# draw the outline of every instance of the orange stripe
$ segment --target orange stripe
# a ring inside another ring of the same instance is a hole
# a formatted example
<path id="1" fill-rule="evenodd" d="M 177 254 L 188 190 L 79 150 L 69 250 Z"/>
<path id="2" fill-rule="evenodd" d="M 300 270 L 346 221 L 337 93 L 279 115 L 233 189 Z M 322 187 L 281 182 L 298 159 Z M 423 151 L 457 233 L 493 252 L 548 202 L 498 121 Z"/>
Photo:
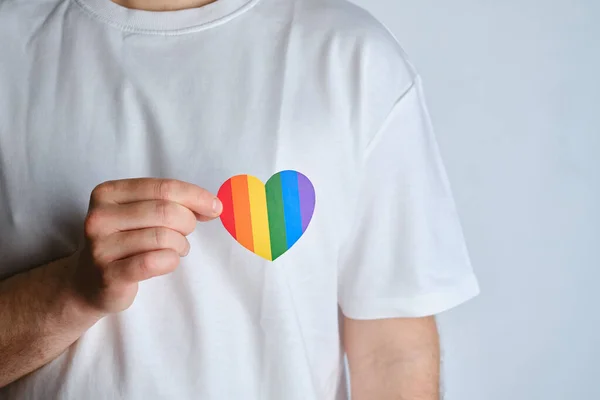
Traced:
<path id="1" fill-rule="evenodd" d="M 254 251 L 252 226 L 248 184 L 248 180 L 246 175 L 239 175 L 231 178 L 232 191 L 235 225 L 236 239 L 240 244 L 251 251 Z"/>

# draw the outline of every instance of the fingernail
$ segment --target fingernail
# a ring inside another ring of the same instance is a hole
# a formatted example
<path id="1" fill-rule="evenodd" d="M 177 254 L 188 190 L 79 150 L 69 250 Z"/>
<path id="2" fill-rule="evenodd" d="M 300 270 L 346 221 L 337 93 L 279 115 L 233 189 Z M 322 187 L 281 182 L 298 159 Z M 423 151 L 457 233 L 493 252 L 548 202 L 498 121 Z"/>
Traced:
<path id="1" fill-rule="evenodd" d="M 222 205 L 221 201 L 217 198 L 215 197 L 213 201 L 213 207 L 212 205 L 213 211 L 217 214 L 219 214 L 220 213 L 222 209 Z"/>

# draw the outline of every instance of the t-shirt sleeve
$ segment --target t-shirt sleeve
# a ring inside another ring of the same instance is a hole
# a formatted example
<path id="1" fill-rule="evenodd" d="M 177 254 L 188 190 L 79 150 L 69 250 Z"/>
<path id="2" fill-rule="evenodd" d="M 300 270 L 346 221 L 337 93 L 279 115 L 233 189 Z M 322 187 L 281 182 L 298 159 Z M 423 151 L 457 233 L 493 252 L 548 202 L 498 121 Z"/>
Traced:
<path id="1" fill-rule="evenodd" d="M 434 315 L 461 304 L 479 293 L 479 286 L 473 271 L 454 200 L 424 99 L 421 81 L 418 75 L 410 87 L 396 102 L 381 128 L 367 146 L 360 175 L 353 226 L 342 246 L 339 268 L 339 304 L 345 316 L 355 319 L 372 319 L 402 317 L 418 317 Z"/>

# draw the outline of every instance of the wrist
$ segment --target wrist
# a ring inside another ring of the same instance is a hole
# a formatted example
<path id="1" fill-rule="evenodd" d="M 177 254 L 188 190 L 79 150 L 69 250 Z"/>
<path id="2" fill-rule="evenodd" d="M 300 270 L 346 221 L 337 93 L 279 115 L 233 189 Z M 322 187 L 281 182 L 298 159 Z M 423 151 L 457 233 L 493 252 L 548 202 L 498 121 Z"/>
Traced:
<path id="1" fill-rule="evenodd" d="M 66 258 L 58 261 L 55 270 L 60 282 L 57 297 L 57 307 L 56 311 L 58 315 L 57 321 L 61 321 L 64 326 L 71 326 L 75 325 L 86 330 L 93 325 L 106 315 L 94 307 L 84 294 L 81 287 L 77 282 L 76 278 L 77 272 L 77 264 L 79 257 L 78 252 Z"/>

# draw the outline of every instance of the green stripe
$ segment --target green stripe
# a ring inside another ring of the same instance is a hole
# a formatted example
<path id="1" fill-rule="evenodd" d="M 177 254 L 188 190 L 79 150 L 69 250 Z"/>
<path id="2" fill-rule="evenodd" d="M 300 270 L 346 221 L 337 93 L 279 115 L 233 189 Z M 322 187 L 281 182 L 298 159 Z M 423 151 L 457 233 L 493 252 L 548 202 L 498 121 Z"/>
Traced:
<path id="1" fill-rule="evenodd" d="M 276 174 L 269 179 L 265 186 L 266 192 L 271 245 L 272 259 L 273 261 L 287 251 L 287 246 L 283 199 L 281 178 L 280 174 Z"/>

